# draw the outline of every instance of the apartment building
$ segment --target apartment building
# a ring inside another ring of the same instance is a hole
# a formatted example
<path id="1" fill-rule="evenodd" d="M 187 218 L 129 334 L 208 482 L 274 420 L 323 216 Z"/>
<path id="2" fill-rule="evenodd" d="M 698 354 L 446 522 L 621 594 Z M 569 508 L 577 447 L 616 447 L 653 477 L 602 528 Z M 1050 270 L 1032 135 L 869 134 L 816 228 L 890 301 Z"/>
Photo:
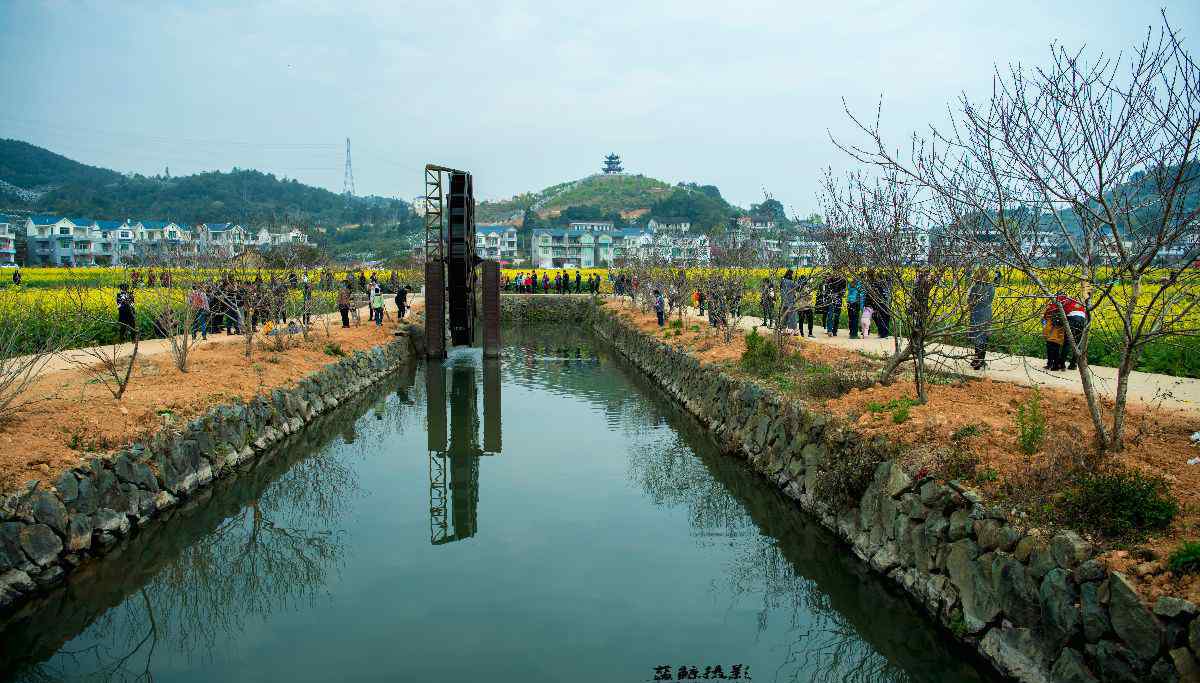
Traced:
<path id="1" fill-rule="evenodd" d="M 479 226 L 476 231 L 476 253 L 481 258 L 499 261 L 503 265 L 516 262 L 520 257 L 518 243 L 518 230 L 515 226 L 495 225 L 489 226 Z"/>
<path id="2" fill-rule="evenodd" d="M 63 217 L 48 215 L 35 215 L 24 220 L 24 228 L 27 239 L 27 264 L 33 266 L 63 266 L 70 267 L 118 265 L 128 261 L 184 258 L 202 253 L 228 257 L 242 253 L 249 247 L 268 247 L 289 243 L 308 243 L 308 236 L 296 228 L 276 233 L 262 229 L 252 236 L 241 226 L 230 223 L 201 224 L 193 228 L 170 221 L 132 220 L 118 221 Z M 0 264 L 5 260 L 3 249 L 4 240 L 0 236 Z"/>
<path id="3" fill-rule="evenodd" d="M 16 252 L 15 243 L 16 234 L 14 225 L 15 219 L 4 215 L 0 215 L 0 267 L 6 267 L 15 265 L 16 260 L 15 256 Z"/>

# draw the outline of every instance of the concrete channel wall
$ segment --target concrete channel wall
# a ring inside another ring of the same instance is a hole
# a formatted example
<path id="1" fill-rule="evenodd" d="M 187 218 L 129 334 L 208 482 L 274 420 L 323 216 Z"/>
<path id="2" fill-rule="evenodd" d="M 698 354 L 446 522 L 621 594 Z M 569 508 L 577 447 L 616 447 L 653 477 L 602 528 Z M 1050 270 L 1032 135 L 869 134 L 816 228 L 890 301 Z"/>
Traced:
<path id="1" fill-rule="evenodd" d="M 881 439 L 868 439 L 837 420 L 753 382 L 736 378 L 634 328 L 611 310 L 568 301 L 536 303 L 567 318 L 590 317 L 592 329 L 706 425 L 726 453 L 740 457 L 849 545 L 847 550 L 902 588 L 947 634 L 979 652 L 1003 676 L 1022 681 L 1195 681 L 1200 650 L 1200 625 L 1195 604 L 1166 596 L 1152 606 L 1144 605 L 1126 578 L 1093 559 L 1093 548 L 1075 533 L 1067 531 L 1048 537 L 1029 532 L 967 488 L 929 478 L 915 480 L 894 461 L 895 450 Z M 818 496 L 820 478 L 846 459 L 876 463 L 864 493 L 851 502 L 836 504 Z"/>
<path id="2" fill-rule="evenodd" d="M 23 604 L 63 582 L 71 570 L 100 555 L 154 519 L 167 513 L 239 470 L 252 467 L 279 442 L 410 361 L 424 348 L 421 330 L 408 325 L 393 342 L 347 356 L 302 379 L 292 389 L 276 389 L 252 400 L 216 406 L 186 424 L 166 427 L 149 439 L 66 471 L 53 481 L 30 481 L 24 489 L 0 501 L 0 619 L 6 619 Z"/>

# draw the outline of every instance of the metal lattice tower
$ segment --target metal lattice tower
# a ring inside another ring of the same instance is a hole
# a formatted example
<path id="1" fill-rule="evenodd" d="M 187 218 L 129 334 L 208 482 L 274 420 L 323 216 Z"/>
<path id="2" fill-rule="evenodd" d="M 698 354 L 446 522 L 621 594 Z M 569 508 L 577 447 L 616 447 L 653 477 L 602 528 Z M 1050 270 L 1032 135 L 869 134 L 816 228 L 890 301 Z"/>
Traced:
<path id="1" fill-rule="evenodd" d="M 344 182 L 343 195 L 347 198 L 354 196 L 355 192 L 351 158 L 351 145 L 350 140 L 347 136 L 346 144 Z"/>

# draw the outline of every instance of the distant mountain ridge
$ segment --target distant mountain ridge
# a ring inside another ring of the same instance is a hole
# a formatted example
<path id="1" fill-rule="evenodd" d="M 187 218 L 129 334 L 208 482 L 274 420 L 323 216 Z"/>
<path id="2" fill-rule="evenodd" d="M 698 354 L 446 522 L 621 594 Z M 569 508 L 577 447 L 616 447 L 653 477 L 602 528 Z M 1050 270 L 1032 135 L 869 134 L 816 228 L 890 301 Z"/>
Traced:
<path id="1" fill-rule="evenodd" d="M 127 175 L 108 169 L 86 165 L 24 141 L 0 139 L 0 208 L 104 219 L 163 219 L 190 224 L 206 222 L 284 223 L 308 229 L 334 227 L 345 224 L 396 222 L 409 214 L 408 205 L 400 200 L 375 197 L 352 197 L 348 203 L 342 195 L 263 172 L 236 168 L 229 172 L 214 171 L 176 177 Z"/>

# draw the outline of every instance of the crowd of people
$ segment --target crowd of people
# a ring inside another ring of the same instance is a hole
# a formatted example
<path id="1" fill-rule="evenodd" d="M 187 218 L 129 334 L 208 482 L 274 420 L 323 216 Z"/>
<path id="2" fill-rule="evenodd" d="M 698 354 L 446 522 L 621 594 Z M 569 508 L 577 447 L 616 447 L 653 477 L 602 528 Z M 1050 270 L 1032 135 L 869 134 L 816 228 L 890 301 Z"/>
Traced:
<path id="1" fill-rule="evenodd" d="M 308 275 L 292 272 L 283 277 L 270 272 L 265 280 L 259 272 L 253 280 L 238 279 L 229 275 L 195 284 L 187 291 L 186 303 L 191 313 L 191 337 L 207 340 L 209 333 L 236 335 L 246 330 L 257 334 L 260 325 L 288 325 L 309 327 L 314 310 L 313 297 L 314 287 Z M 384 319 L 385 287 L 374 272 L 369 275 L 361 271 L 347 274 L 338 291 L 337 303 L 343 327 L 350 328 L 350 312 L 358 308 L 356 296 L 369 307 L 370 320 L 381 327 Z M 132 340 L 138 333 L 135 290 L 144 281 L 141 271 L 132 270 L 129 282 L 120 284 L 115 298 L 119 341 Z M 411 286 L 400 283 L 397 273 L 392 271 L 385 290 L 393 295 L 399 318 L 405 318 Z M 149 270 L 143 284 L 148 287 L 171 287 L 171 272 Z M 288 290 L 300 291 L 300 306 L 289 321 Z M 326 270 L 317 279 L 324 289 L 333 289 L 333 274 Z M 167 330 L 156 330 L 160 337 L 167 334 Z"/>
<path id="2" fill-rule="evenodd" d="M 763 278 L 759 285 L 760 325 L 779 329 L 786 334 L 813 337 L 819 325 L 828 337 L 839 337 L 844 311 L 849 339 L 867 339 L 873 334 L 885 339 L 895 334 L 908 335 L 910 331 L 896 329 L 894 293 L 888 278 L 881 272 L 868 272 L 861 277 L 850 278 L 834 273 L 814 277 L 788 269 L 779 279 Z M 1077 367 L 1071 339 L 1079 340 L 1088 326 L 1087 308 L 1078 299 L 1059 293 L 1046 304 L 1042 319 L 1042 327 L 1045 343 L 1046 371 L 1069 370 Z M 1001 273 L 979 267 L 970 274 L 970 285 L 960 310 L 969 322 L 962 331 L 971 350 L 970 366 L 978 371 L 986 367 L 993 326 L 993 307 Z M 692 305 L 715 329 L 728 325 L 730 318 L 741 318 L 741 295 L 731 299 L 698 289 L 690 292 Z M 933 283 L 927 273 L 918 272 L 907 296 L 906 309 L 899 318 L 907 326 L 930 324 Z M 620 273 L 612 282 L 615 295 L 638 299 L 639 276 Z M 660 327 L 665 324 L 666 305 L 663 292 L 656 287 L 649 295 Z"/>
<path id="3" fill-rule="evenodd" d="M 552 278 L 547 271 L 542 271 L 539 278 L 539 274 L 535 269 L 528 272 L 520 272 L 510 277 L 506 276 L 502 278 L 501 287 L 504 292 L 516 293 L 535 294 L 539 293 L 548 294 L 552 291 L 556 294 L 581 293 L 598 294 L 600 290 L 601 279 L 598 275 L 589 274 L 585 279 L 580 271 L 576 270 L 573 279 L 568 271 L 555 271 Z"/>

